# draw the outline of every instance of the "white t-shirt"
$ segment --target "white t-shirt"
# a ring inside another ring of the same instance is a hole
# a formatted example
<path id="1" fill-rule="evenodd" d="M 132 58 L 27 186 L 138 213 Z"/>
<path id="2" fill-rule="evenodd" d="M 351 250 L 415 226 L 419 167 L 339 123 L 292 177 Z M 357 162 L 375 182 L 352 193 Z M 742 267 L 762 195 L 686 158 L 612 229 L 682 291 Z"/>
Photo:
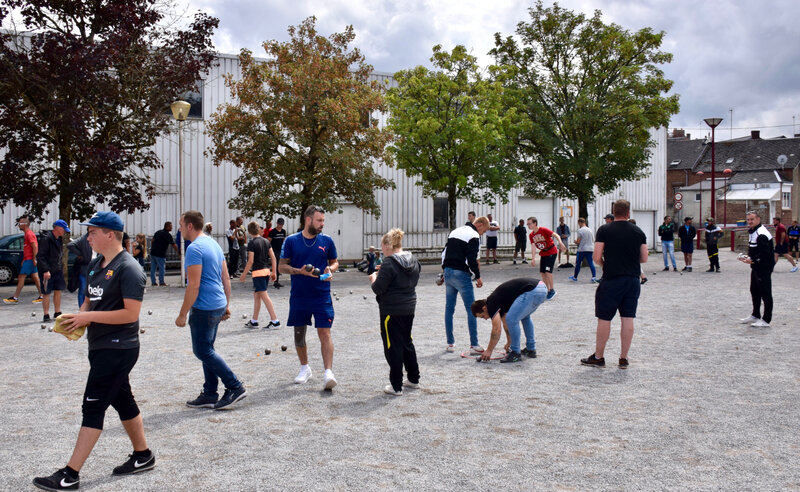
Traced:
<path id="1" fill-rule="evenodd" d="M 594 236 L 592 230 L 586 226 L 580 227 L 577 232 L 577 236 L 580 240 L 577 251 L 580 252 L 589 252 L 593 251 L 594 247 Z"/>
<path id="2" fill-rule="evenodd" d="M 237 242 L 236 236 L 237 230 L 235 229 L 229 228 L 226 232 L 226 237 L 230 239 L 232 239 L 231 246 L 232 249 L 237 250 L 239 249 L 238 240 Z"/>
<path id="3" fill-rule="evenodd" d="M 489 229 L 484 233 L 486 237 L 497 237 L 498 235 L 498 230 L 494 230 L 494 231 Z M 498 222 L 494 221 L 490 221 L 489 223 L 490 227 L 496 227 L 500 228 Z"/>

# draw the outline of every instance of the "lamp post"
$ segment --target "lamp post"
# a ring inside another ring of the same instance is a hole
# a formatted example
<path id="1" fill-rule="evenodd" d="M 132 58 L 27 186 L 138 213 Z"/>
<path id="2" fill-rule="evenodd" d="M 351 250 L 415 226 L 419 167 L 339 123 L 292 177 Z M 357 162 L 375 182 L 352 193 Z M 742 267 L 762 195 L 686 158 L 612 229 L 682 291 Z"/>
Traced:
<path id="1" fill-rule="evenodd" d="M 695 174 L 700 178 L 699 185 L 700 189 L 699 216 L 700 222 L 697 224 L 702 226 L 703 222 L 702 199 L 703 188 L 702 184 L 704 183 L 702 181 L 704 173 L 701 171 L 699 171 Z M 697 243 L 696 247 L 699 249 L 700 247 L 700 234 L 698 234 L 696 239 Z"/>
<path id="2" fill-rule="evenodd" d="M 727 224 L 727 192 L 728 180 L 732 172 L 731 168 L 726 168 L 723 172 L 725 176 L 725 180 L 724 201 L 724 221 L 725 227 Z"/>
<path id="3" fill-rule="evenodd" d="M 179 100 L 174 102 L 170 105 L 173 116 L 178 122 L 179 144 L 179 215 L 184 211 L 183 162 L 183 143 L 182 126 L 189 112 L 191 105 L 185 101 Z M 181 288 L 185 287 L 186 283 L 185 272 L 185 238 L 181 233 L 180 250 L 180 266 Z"/>
<path id="4" fill-rule="evenodd" d="M 715 204 L 716 200 L 715 193 L 715 127 L 719 125 L 722 121 L 722 118 L 706 118 L 704 120 L 707 125 L 711 127 L 712 131 L 712 150 L 711 171 L 712 175 L 711 180 L 711 215 L 716 221 Z"/>

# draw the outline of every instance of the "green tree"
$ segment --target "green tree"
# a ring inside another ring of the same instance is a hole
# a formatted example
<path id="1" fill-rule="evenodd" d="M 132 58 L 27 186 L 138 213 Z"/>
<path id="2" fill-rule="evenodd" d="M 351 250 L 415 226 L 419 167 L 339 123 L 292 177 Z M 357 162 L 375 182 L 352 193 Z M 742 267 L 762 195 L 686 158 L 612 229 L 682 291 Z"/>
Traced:
<path id="1" fill-rule="evenodd" d="M 340 199 L 345 199 L 373 214 L 381 214 L 373 190 L 393 187 L 393 183 L 379 176 L 373 169 L 374 159 L 392 164 L 386 146 L 392 138 L 389 132 L 379 128 L 372 114 L 385 109 L 381 88 L 376 81 L 369 81 L 372 68 L 357 49 L 348 49 L 355 37 L 352 26 L 327 38 L 316 33 L 314 16 L 289 29 L 289 42 L 268 41 L 263 44 L 267 57 L 266 61 L 257 61 L 247 49 L 240 53 L 241 80 L 228 76 L 225 81 L 237 103 L 223 105 L 211 118 L 208 129 L 214 144 L 209 152 L 216 166 L 227 160 L 242 169 L 242 175 L 235 183 L 238 195 L 230 200 L 230 206 L 252 215 L 269 218 L 276 214 L 301 217 L 304 210 L 313 203 L 332 210 Z"/>
<path id="2" fill-rule="evenodd" d="M 59 217 L 67 220 L 88 218 L 103 203 L 113 210 L 131 212 L 148 208 L 153 189 L 148 173 L 162 164 L 152 149 L 158 135 L 170 129 L 169 103 L 193 87 L 215 59 L 210 37 L 219 20 L 198 13 L 186 30 L 166 28 L 161 24 L 164 14 L 160 0 L 112 0 L 87 2 L 51 0 L 3 0 L 6 9 L 0 6 L 0 19 L 5 25 L 13 9 L 19 14 L 27 33 L 0 33 L 0 170 L 0 208 L 11 201 L 27 208 L 29 213 L 40 219 L 49 203 L 58 200 Z"/>
<path id="3" fill-rule="evenodd" d="M 404 169 L 409 176 L 417 176 L 425 197 L 447 194 L 450 229 L 456 228 L 456 200 L 462 198 L 493 205 L 498 196 L 506 203 L 509 190 L 516 184 L 515 166 L 508 162 L 508 133 L 512 126 L 514 110 L 504 111 L 502 83 L 483 77 L 474 57 L 461 44 L 448 53 L 438 45 L 433 48 L 431 61 L 436 69 L 432 71 L 420 66 L 394 74 L 398 86 L 389 90 L 387 97 L 390 113 L 389 126 L 397 139 L 391 148 L 399 168 Z"/>
<path id="4" fill-rule="evenodd" d="M 529 10 L 531 21 L 518 23 L 516 31 L 517 38 L 495 35 L 495 48 L 490 52 L 508 76 L 508 89 L 513 95 L 514 105 L 523 116 L 514 139 L 525 191 L 534 196 L 552 195 L 579 200 L 579 216 L 587 217 L 587 203 L 593 201 L 595 192 L 606 193 L 616 188 L 621 181 L 637 179 L 647 175 L 651 143 L 649 128 L 668 126 L 670 116 L 678 112 L 678 95 L 665 96 L 673 84 L 657 66 L 671 61 L 672 54 L 659 51 L 664 35 L 647 28 L 632 33 L 614 24 L 603 24 L 599 10 L 590 18 L 555 5 L 545 9 L 540 1 Z"/>

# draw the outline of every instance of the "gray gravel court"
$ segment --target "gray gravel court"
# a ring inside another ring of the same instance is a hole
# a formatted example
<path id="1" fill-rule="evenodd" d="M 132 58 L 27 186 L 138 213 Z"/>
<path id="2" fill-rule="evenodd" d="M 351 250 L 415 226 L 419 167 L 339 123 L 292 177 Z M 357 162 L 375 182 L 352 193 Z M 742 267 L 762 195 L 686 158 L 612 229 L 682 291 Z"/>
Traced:
<path id="1" fill-rule="evenodd" d="M 173 326 L 183 293 L 178 287 L 147 288 L 142 316 L 142 353 L 132 376 L 133 389 L 142 410 L 149 444 L 157 456 L 157 469 L 134 477 L 112 478 L 111 469 L 125 460 L 131 446 L 112 408 L 107 414 L 106 430 L 81 473 L 82 490 L 319 490 L 612 489 L 800 489 L 798 330 L 800 274 L 789 274 L 787 261 L 780 262 L 773 276 L 775 311 L 772 327 L 758 330 L 737 322 L 749 314 L 748 270 L 730 251 L 721 252 L 722 274 L 703 273 L 707 264 L 702 250 L 696 256 L 694 274 L 662 273 L 660 255 L 650 257 L 627 371 L 617 369 L 619 323 L 615 319 L 603 369 L 580 366 L 579 359 L 594 352 L 593 285 L 585 268 L 577 285 L 567 281 L 568 271 L 556 273 L 557 296 L 534 313 L 539 358 L 516 364 L 481 364 L 444 351 L 444 288 L 433 285 L 438 266 L 423 266 L 414 335 L 422 373 L 421 388 L 396 398 L 381 393 L 389 374 L 381 349 L 377 310 L 365 275 L 354 270 L 335 275 L 333 288 L 339 295 L 334 326 L 336 390 L 322 393 L 322 367 L 318 339 L 310 333 L 309 351 L 315 379 L 303 386 L 291 384 L 298 368 L 290 327 L 269 331 L 244 329 L 242 316 L 252 310 L 251 282 L 234 282 L 233 318 L 221 325 L 217 348 L 248 387 L 249 397 L 229 412 L 186 408 L 184 402 L 198 395 L 203 380 L 200 364 L 192 355 L 188 329 Z M 33 286 L 27 286 L 19 306 L 1 306 L 0 343 L 4 348 L 0 368 L 4 415 L 0 427 L 3 438 L 0 490 L 30 490 L 32 477 L 51 473 L 69 458 L 80 423 L 80 404 L 88 366 L 85 339 L 74 343 L 40 328 L 41 308 L 31 303 Z M 539 272 L 506 263 L 483 267 L 485 286 L 475 292 L 484 296 L 505 279 Z M 464 311 L 456 310 L 456 341 L 461 351 L 469 346 Z M 289 289 L 269 290 L 283 322 L 287 316 Z M 489 322 L 478 319 L 482 343 L 488 341 Z M 65 295 L 64 312 L 76 306 L 75 295 Z M 5 286 L 0 293 L 5 298 L 14 290 Z"/>

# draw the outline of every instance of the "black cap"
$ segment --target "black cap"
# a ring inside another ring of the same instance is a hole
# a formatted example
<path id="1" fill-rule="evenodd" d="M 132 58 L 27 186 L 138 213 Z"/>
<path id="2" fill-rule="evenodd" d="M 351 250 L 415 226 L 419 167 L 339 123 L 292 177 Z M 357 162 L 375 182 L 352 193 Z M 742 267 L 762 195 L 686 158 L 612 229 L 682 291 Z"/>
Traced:
<path id="1" fill-rule="evenodd" d="M 614 215 L 609 213 L 610 214 L 605 215 L 604 219 L 614 219 Z"/>

